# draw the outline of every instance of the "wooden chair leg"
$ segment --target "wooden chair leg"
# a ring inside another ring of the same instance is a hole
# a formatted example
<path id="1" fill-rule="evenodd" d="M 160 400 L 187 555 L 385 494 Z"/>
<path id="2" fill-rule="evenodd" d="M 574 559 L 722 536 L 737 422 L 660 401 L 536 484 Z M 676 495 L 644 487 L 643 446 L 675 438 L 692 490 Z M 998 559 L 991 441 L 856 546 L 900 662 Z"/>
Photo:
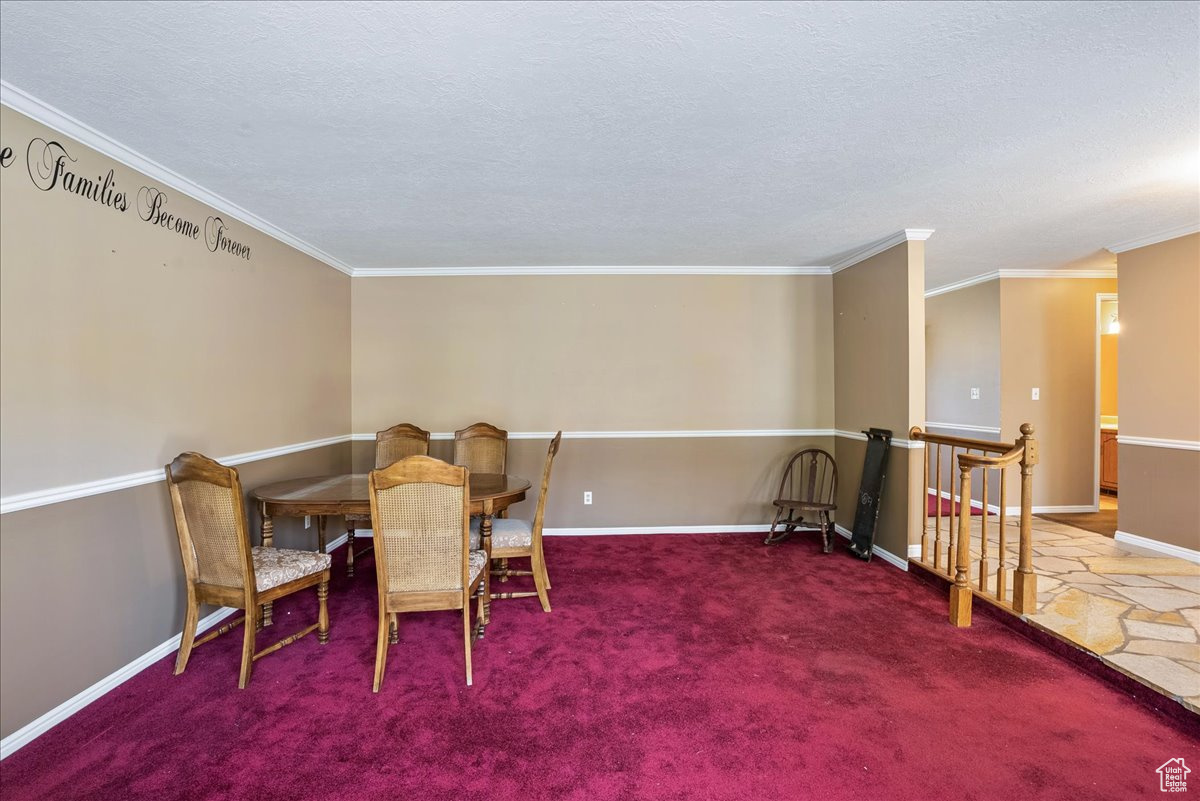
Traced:
<path id="1" fill-rule="evenodd" d="M 541 566 L 543 579 L 544 579 L 546 590 L 552 589 L 545 560 L 543 547 L 539 539 L 538 548 L 539 559 Z"/>
<path id="2" fill-rule="evenodd" d="M 174 675 L 179 675 L 185 670 L 194 643 L 198 621 L 199 604 L 189 597 L 188 607 L 185 613 L 185 619 L 181 636 L 181 641 L 174 671 Z"/>
<path id="3" fill-rule="evenodd" d="M 503 558 L 499 560 L 499 574 L 501 583 L 509 582 L 509 567 L 507 558 Z"/>
<path id="4" fill-rule="evenodd" d="M 255 618 L 254 620 L 248 620 L 243 626 L 244 632 L 241 667 L 239 677 L 238 689 L 245 689 L 251 676 L 255 646 L 255 636 L 257 632 L 258 605 L 251 605 L 256 607 L 252 610 L 247 610 L 247 616 Z"/>
<path id="5" fill-rule="evenodd" d="M 386 661 L 387 649 L 389 637 L 389 621 L 391 616 L 380 605 L 377 635 L 377 648 L 373 687 L 373 692 L 378 694 L 382 683 Z"/>
<path id="6" fill-rule="evenodd" d="M 317 591 L 319 608 L 318 625 L 318 642 L 323 645 L 329 643 L 329 620 L 327 604 L 328 594 L 328 581 L 323 581 L 318 586 Z"/>
<path id="7" fill-rule="evenodd" d="M 472 629 L 470 615 L 470 595 L 464 593 L 463 606 L 463 625 L 464 647 L 465 662 L 466 684 L 471 687 L 473 681 L 472 670 Z"/>
<path id="8" fill-rule="evenodd" d="M 823 541 L 823 553 L 827 554 L 832 552 L 833 546 L 832 538 L 833 530 L 831 522 L 828 513 L 823 511 L 820 515 L 821 526 L 821 530 Z"/>
<path id="9" fill-rule="evenodd" d="M 538 597 L 544 612 L 551 612 L 551 606 L 548 598 L 544 564 L 542 561 L 540 552 L 535 548 L 531 556 L 532 577 L 534 582 Z"/>
<path id="10" fill-rule="evenodd" d="M 783 513 L 783 508 L 778 508 L 770 529 L 768 536 L 764 539 L 764 544 L 774 544 L 782 539 L 781 535 L 777 540 L 776 535 L 776 530 Z"/>
<path id="11" fill-rule="evenodd" d="M 394 644 L 398 644 L 398 613 L 389 613 L 389 620 L 388 641 L 389 645 Z"/>

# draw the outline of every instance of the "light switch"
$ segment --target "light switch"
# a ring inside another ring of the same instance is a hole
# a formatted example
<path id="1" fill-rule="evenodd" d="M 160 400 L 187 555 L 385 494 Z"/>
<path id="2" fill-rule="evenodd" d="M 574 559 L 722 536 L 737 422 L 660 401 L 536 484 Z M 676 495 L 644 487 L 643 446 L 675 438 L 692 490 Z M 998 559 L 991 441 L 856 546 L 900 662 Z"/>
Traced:
<path id="1" fill-rule="evenodd" d="M 970 397 L 972 400 L 976 400 L 980 399 L 980 388 L 974 387 L 970 389 Z"/>
<path id="2" fill-rule="evenodd" d="M 1040 400 L 1040 388 L 1034 387 L 1031 392 L 1031 400 Z"/>

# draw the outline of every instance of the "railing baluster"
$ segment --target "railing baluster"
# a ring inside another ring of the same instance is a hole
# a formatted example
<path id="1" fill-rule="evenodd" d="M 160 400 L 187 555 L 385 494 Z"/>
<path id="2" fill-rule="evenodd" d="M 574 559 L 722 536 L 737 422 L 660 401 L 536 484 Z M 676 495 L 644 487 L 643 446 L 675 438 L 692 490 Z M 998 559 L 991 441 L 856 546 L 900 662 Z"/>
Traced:
<path id="1" fill-rule="evenodd" d="M 921 561 L 927 562 L 929 555 L 929 548 L 928 525 L 929 520 L 928 509 L 928 493 L 929 479 L 928 472 L 930 443 L 925 443 L 923 451 L 923 470 L 925 489 L 923 501 L 925 507 L 922 511 L 921 554 Z"/>
<path id="2" fill-rule="evenodd" d="M 981 508 L 981 554 L 979 568 L 979 589 L 985 593 L 988 587 L 989 573 L 989 556 L 987 523 L 988 519 L 988 477 L 986 468 L 980 468 L 981 480 L 982 485 L 981 490 L 982 497 Z"/>
<path id="3" fill-rule="evenodd" d="M 999 526 L 999 545 L 998 564 L 996 578 L 997 587 L 996 594 L 999 601 L 1004 602 L 1006 593 L 1006 574 L 1005 565 L 1007 557 L 1006 509 L 1007 505 L 1006 480 L 1007 468 L 1000 468 Z"/>
<path id="4" fill-rule="evenodd" d="M 951 502 L 950 507 L 950 515 L 948 537 L 948 546 L 946 558 L 946 572 L 947 576 L 953 576 L 956 550 L 955 545 L 958 532 L 955 525 L 956 517 L 961 520 L 961 503 L 956 505 L 953 480 L 955 461 L 955 446 L 950 445 L 949 465 L 951 477 L 951 484 L 949 493 Z"/>
<path id="5" fill-rule="evenodd" d="M 941 488 L 942 484 L 941 477 L 941 461 L 942 443 L 937 443 L 936 448 L 935 468 L 936 472 L 935 485 L 935 536 L 933 565 L 936 570 L 940 566 L 942 539 L 942 533 L 941 529 L 942 519 Z"/>

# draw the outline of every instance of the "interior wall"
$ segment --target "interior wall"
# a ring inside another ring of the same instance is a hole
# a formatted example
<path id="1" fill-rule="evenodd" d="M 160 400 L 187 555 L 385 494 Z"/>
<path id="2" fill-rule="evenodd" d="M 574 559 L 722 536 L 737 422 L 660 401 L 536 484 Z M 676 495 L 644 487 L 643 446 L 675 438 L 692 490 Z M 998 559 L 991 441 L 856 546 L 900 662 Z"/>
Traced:
<path id="1" fill-rule="evenodd" d="M 839 468 L 838 523 L 851 529 L 867 443 L 848 435 L 873 427 L 890 429 L 895 439 L 905 441 L 912 426 L 925 424 L 925 368 L 924 242 L 908 241 L 836 273 L 833 277 L 836 453 Z M 921 450 L 893 447 L 889 458 L 876 535 L 877 546 L 905 559 L 911 534 L 918 538 L 925 508 L 919 503 L 924 493 Z"/>
<path id="2" fill-rule="evenodd" d="M 925 302 L 926 388 L 926 420 L 939 424 L 935 430 L 958 434 L 962 425 L 994 428 L 998 432 L 1000 425 L 1000 281 L 991 281 L 927 298 Z M 971 388 L 980 389 L 979 399 L 971 399 Z M 975 438 L 990 439 L 994 436 L 978 436 Z"/>
<path id="3" fill-rule="evenodd" d="M 1097 458 L 1096 381 L 1096 294 L 1117 292 L 1117 279 L 1043 278 L 1001 278 L 1000 283 L 1001 355 L 1001 441 L 1013 441 L 1020 436 L 1019 426 L 1027 422 L 1035 427 L 1034 437 L 1040 442 L 1040 462 L 1034 469 L 1034 507 L 1094 507 L 1096 490 L 1095 467 Z M 1032 400 L 1032 388 L 1039 388 L 1039 400 Z M 1009 506 L 1018 505 L 1019 500 L 1010 499 Z"/>
<path id="4" fill-rule="evenodd" d="M 353 283 L 353 417 L 356 434 L 370 434 L 399 422 L 410 422 L 435 432 L 451 432 L 482 419 L 512 432 L 599 432 L 590 437 L 565 439 L 556 466 L 546 526 L 556 528 L 769 523 L 771 499 L 785 458 L 803 443 L 816 441 L 833 427 L 831 279 L 827 276 L 592 276 L 411 277 L 356 279 Z M 512 440 L 513 453 L 529 476 L 539 476 L 547 442 Z M 683 437 L 634 437 L 619 432 L 693 432 Z M 754 436 L 761 432 L 825 431 L 817 436 Z M 369 464 L 368 443 L 357 443 L 357 463 Z M 584 489 L 595 493 L 592 506 L 581 503 Z"/>
<path id="5" fill-rule="evenodd" d="M 1101 380 L 1100 415 L 1107 417 L 1119 417 L 1118 393 L 1119 357 L 1119 334 L 1101 334 L 1100 339 L 1100 362 Z"/>
<path id="6" fill-rule="evenodd" d="M 220 457 L 346 435 L 350 422 L 350 278 L 232 219 L 224 234 L 250 248 L 250 253 L 207 250 L 202 229 L 196 239 L 139 218 L 139 189 L 161 188 L 169 198 L 165 210 L 200 225 L 219 213 L 5 107 L 0 108 L 0 140 L 16 157 L 0 171 L 0 470 L 4 498 L 157 469 L 184 449 Z M 180 560 L 164 484 L 156 483 L 10 512 L 0 518 L 0 737 L 14 731 L 178 633 L 182 623 Z M 344 471 L 350 459 L 348 442 L 245 464 L 240 468 L 246 489 L 304 471 Z M 46 143 L 54 141 L 68 154 L 63 167 L 95 183 L 82 194 L 62 190 L 62 177 L 46 192 L 31 178 L 26 153 L 33 155 L 35 176 Z M 286 526 L 279 544 L 307 538 Z"/>
<path id="7" fill-rule="evenodd" d="M 1118 456 L 1120 464 L 1118 526 L 1120 531 L 1200 552 L 1200 439 L 1200 234 L 1193 234 L 1119 254 L 1121 368 L 1118 380 L 1121 407 Z"/>

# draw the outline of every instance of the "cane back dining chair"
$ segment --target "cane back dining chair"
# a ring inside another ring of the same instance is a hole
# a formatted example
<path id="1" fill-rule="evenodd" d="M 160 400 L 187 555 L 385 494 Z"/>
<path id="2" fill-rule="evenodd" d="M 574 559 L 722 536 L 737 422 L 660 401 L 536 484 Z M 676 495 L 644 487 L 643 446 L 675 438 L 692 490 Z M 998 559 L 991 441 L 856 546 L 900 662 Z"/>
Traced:
<path id="1" fill-rule="evenodd" d="M 369 473 L 369 496 L 373 530 L 378 593 L 377 647 L 373 691 L 378 693 L 383 681 L 388 645 L 398 641 L 398 613 L 405 612 L 462 609 L 466 683 L 472 685 L 472 641 L 484 633 L 484 594 L 489 591 L 487 552 L 469 549 L 469 470 L 418 454 Z M 478 625 L 472 628 L 469 604 L 472 596 L 476 596 Z"/>
<path id="2" fill-rule="evenodd" d="M 820 529 L 823 540 L 823 551 L 829 554 L 832 550 L 833 525 L 830 514 L 836 510 L 836 498 L 838 477 L 836 461 L 827 451 L 811 448 L 796 453 L 789 461 L 785 469 L 776 498 L 773 503 L 777 510 L 765 544 L 775 544 L 787 538 L 798 528 Z M 806 523 L 803 517 L 807 514 L 817 516 L 815 521 Z"/>
<path id="3" fill-rule="evenodd" d="M 429 450 L 430 432 L 408 423 L 401 423 L 376 433 L 375 460 L 375 469 L 385 468 L 398 460 L 415 455 L 428 455 Z"/>
<path id="4" fill-rule="evenodd" d="M 384 430 L 377 432 L 375 440 L 375 469 L 381 469 L 411 455 L 428 455 L 429 450 L 430 432 L 410 423 L 401 423 Z M 347 534 L 347 551 L 346 568 L 347 576 L 351 577 L 355 575 L 356 560 L 373 550 L 373 544 L 369 544 L 356 551 L 356 529 L 370 527 L 369 517 L 347 515 L 345 519 Z"/>
<path id="5" fill-rule="evenodd" d="M 244 636 L 238 687 L 244 689 L 250 678 L 254 661 L 294 642 L 315 630 L 322 646 L 330 639 L 327 601 L 331 558 L 328 554 L 250 545 L 243 494 L 238 471 L 220 464 L 200 454 L 189 452 L 178 455 L 165 469 L 187 585 L 187 605 L 181 642 L 174 671 L 176 675 L 183 673 L 193 648 L 243 624 Z M 255 653 L 255 636 L 260 624 L 263 604 L 313 586 L 317 587 L 318 621 L 314 624 Z M 204 603 L 243 609 L 244 616 L 196 640 L 199 606 Z"/>
<path id="6" fill-rule="evenodd" d="M 533 577 L 536 592 L 508 592 L 491 594 L 492 599 L 520 598 L 537 596 L 545 613 L 552 611 L 548 596 L 550 584 L 542 546 L 542 531 L 550 478 L 554 459 L 559 449 L 562 434 L 560 430 L 550 443 L 544 467 L 540 493 L 533 521 L 512 518 L 508 519 L 494 519 L 492 524 L 491 557 L 499 561 L 499 567 L 491 569 L 491 574 L 505 581 L 511 576 L 520 575 Z M 517 570 L 507 568 L 508 558 L 530 558 L 530 570 Z M 478 548 L 481 536 L 479 519 L 473 519 L 471 523 L 471 548 Z"/>
<path id="7" fill-rule="evenodd" d="M 466 467 L 473 473 L 505 474 L 506 470 L 506 457 L 508 432 L 484 422 L 479 422 L 455 432 L 454 439 L 454 464 Z"/>

